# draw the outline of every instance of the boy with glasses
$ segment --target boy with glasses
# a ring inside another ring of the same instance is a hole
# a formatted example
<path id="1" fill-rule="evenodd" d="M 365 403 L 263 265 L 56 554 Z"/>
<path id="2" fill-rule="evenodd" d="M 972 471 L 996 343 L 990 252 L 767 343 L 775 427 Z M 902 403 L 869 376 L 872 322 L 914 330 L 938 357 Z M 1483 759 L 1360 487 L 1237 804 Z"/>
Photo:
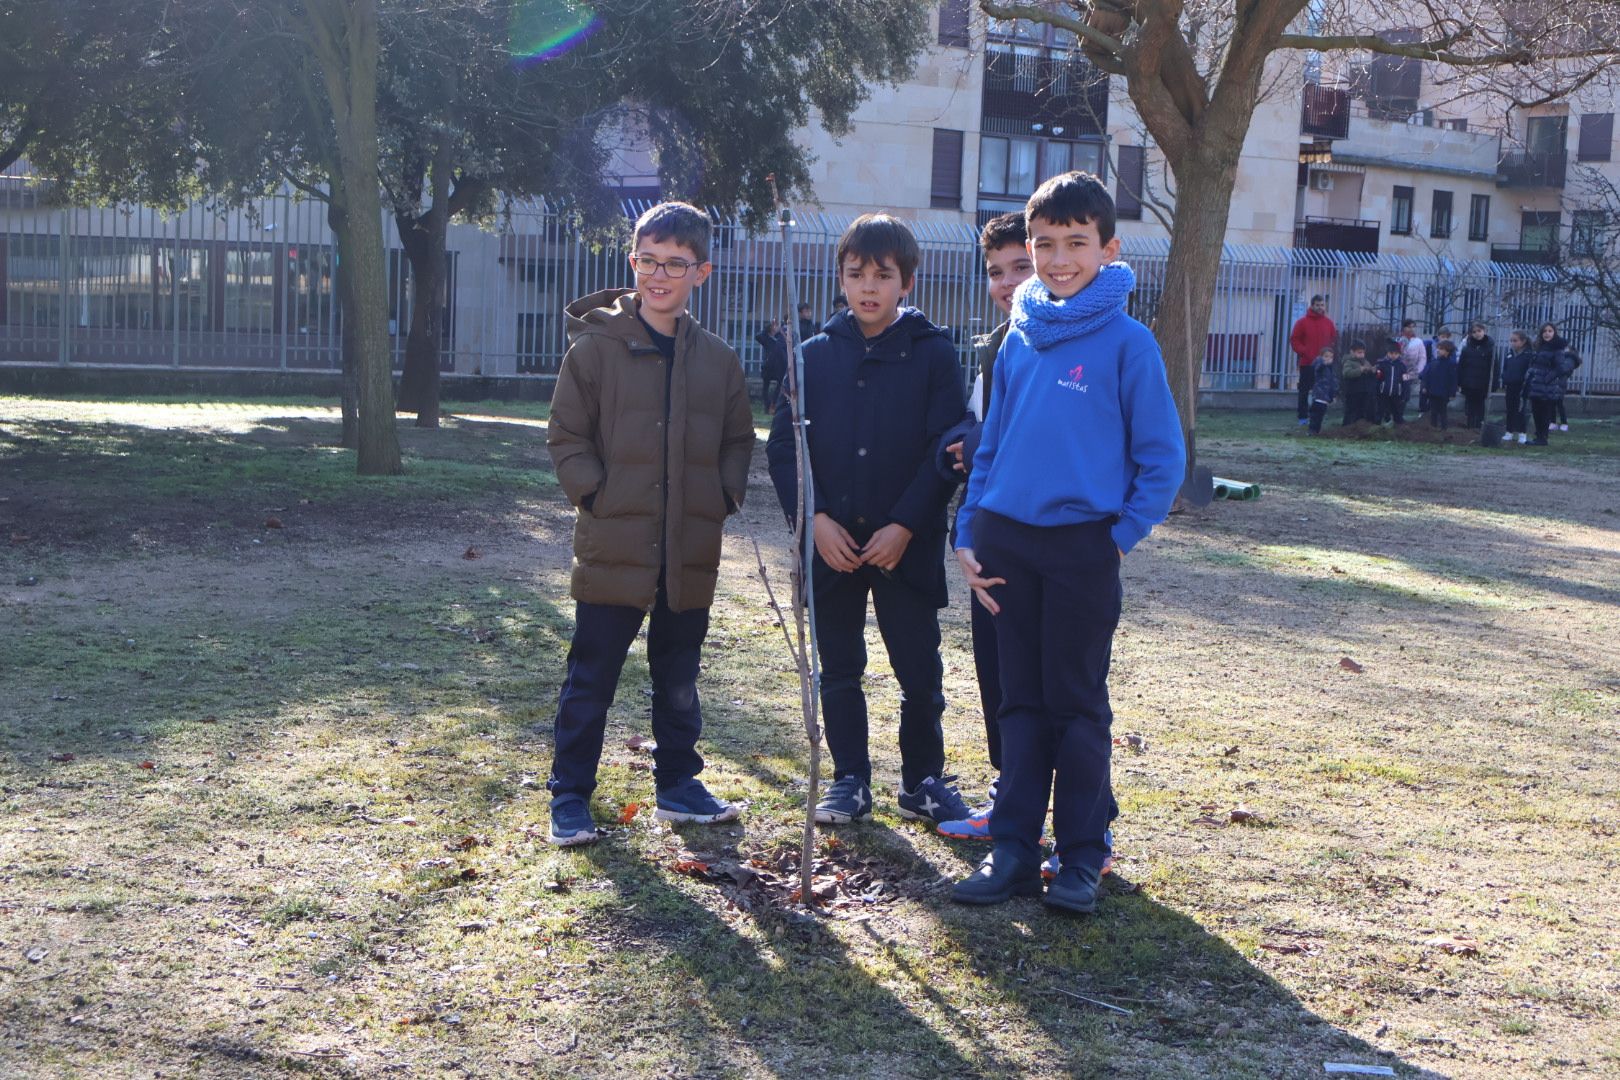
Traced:
<path id="1" fill-rule="evenodd" d="M 603 290 L 567 306 L 569 347 L 557 380 L 548 428 L 548 442 L 559 481 L 577 510 L 571 590 L 577 615 L 554 725 L 550 843 L 563 846 L 591 843 L 598 838 L 589 807 L 604 739 L 605 722 L 629 648 L 649 615 L 647 654 L 651 679 L 657 819 L 711 824 L 739 817 L 739 807 L 712 796 L 697 776 L 704 764 L 695 747 L 703 725 L 696 680 L 717 578 L 724 521 L 743 501 L 755 435 L 740 359 L 725 342 L 702 328 L 686 310 L 691 291 L 708 278 L 711 223 L 703 212 L 685 203 L 667 202 L 649 209 L 636 223 L 631 263 L 637 288 Z"/>

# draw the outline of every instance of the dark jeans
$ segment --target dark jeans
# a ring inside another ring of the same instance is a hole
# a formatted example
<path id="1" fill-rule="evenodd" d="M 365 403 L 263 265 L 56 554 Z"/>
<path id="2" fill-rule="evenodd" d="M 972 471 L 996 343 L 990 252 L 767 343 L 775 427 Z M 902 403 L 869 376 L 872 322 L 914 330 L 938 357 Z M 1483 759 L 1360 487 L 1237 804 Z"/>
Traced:
<path id="1" fill-rule="evenodd" d="M 761 396 L 762 405 L 767 415 L 773 414 L 777 403 L 780 396 L 783 384 L 780 378 L 767 377 L 762 379 Z"/>
<path id="2" fill-rule="evenodd" d="M 1309 415 L 1309 425 L 1308 429 L 1311 434 L 1319 434 L 1329 403 L 1321 401 L 1313 401 L 1310 406 Z"/>
<path id="3" fill-rule="evenodd" d="M 996 848 L 1032 865 L 1039 861 L 1039 837 L 1050 799 L 1057 851 L 1064 865 L 1100 868 L 1108 852 L 1103 835 L 1115 810 L 1110 779 L 1112 714 L 1106 689 L 1113 635 L 1121 612 L 1120 558 L 1106 521 L 1051 527 L 1028 526 L 983 509 L 975 520 L 976 554 L 989 575 L 1007 579 L 991 592 L 1002 608 L 995 618 L 1002 673 L 1000 728 L 1003 764 L 990 830 Z"/>
<path id="4" fill-rule="evenodd" d="M 1558 424 L 1567 426 L 1568 422 L 1568 416 L 1564 397 L 1561 397 L 1554 402 L 1555 408 L 1555 417 Z"/>
<path id="5" fill-rule="evenodd" d="M 1348 425 L 1364 420 L 1374 424 L 1379 421 L 1376 390 L 1370 379 L 1348 380 L 1345 392 L 1345 398 L 1343 424 Z M 1367 384 L 1363 386 L 1353 385 L 1359 382 Z"/>
<path id="6" fill-rule="evenodd" d="M 1539 442 L 1546 442 L 1549 429 L 1554 420 L 1557 406 L 1559 402 L 1552 400 L 1531 398 L 1530 403 L 1534 426 L 1534 439 Z"/>
<path id="7" fill-rule="evenodd" d="M 596 785 L 596 772 L 603 746 L 606 715 L 614 699 L 623 664 L 646 615 L 639 608 L 577 602 L 576 621 L 554 725 L 554 759 L 548 787 L 555 795 L 578 794 L 588 799 Z M 703 724 L 696 684 L 702 646 L 710 620 L 708 608 L 676 613 L 669 610 L 664 589 L 660 586 L 648 628 L 647 651 L 652 687 L 652 733 L 656 741 L 654 777 L 657 788 L 669 788 L 699 774 L 704 763 L 695 748 Z"/>
<path id="8" fill-rule="evenodd" d="M 1431 426 L 1440 429 L 1447 429 L 1449 425 L 1449 398 L 1440 398 L 1430 396 L 1427 411 Z"/>
<path id="9" fill-rule="evenodd" d="M 944 769 L 944 746 L 941 719 L 944 709 L 938 611 L 927 596 L 870 565 L 851 573 L 828 574 L 815 590 L 816 627 L 821 668 L 821 695 L 827 746 L 833 759 L 835 779 L 853 776 L 870 785 L 872 770 L 868 747 L 868 707 L 861 683 L 867 660 L 865 634 L 868 594 L 902 696 L 898 733 L 903 786 L 910 791 L 928 776 L 940 777 Z"/>
<path id="10" fill-rule="evenodd" d="M 1464 426 L 1469 429 L 1478 429 L 1482 427 L 1485 417 L 1488 392 L 1482 389 L 1469 389 L 1462 392 L 1465 405 L 1465 421 Z"/>
<path id="11" fill-rule="evenodd" d="M 1404 424 L 1405 399 L 1400 393 L 1392 396 L 1379 395 L 1379 422 L 1390 420 L 1397 424 Z"/>
<path id="12" fill-rule="evenodd" d="M 999 772 L 1001 768 L 1001 750 L 998 718 L 1002 699 L 1000 682 L 1001 673 L 994 617 L 970 594 L 970 619 L 975 669 L 978 682 L 987 738 L 988 755 L 992 768 Z"/>
<path id="13" fill-rule="evenodd" d="M 1315 371 L 1313 367 L 1308 366 L 1298 368 L 1297 416 L 1300 421 L 1308 419 L 1309 394 L 1314 387 Z"/>
<path id="14" fill-rule="evenodd" d="M 1522 433 L 1526 432 L 1525 401 L 1522 382 L 1511 382 L 1504 385 L 1507 432 Z"/>

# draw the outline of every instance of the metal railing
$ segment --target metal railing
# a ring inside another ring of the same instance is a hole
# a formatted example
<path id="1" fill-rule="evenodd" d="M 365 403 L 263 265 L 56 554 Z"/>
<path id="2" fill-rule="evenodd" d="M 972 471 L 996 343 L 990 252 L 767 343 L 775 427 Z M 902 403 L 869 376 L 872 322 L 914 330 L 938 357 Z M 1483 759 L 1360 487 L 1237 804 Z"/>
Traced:
<path id="1" fill-rule="evenodd" d="M 1567 162 L 1568 154 L 1563 151 L 1526 151 L 1504 152 L 1498 167 L 1498 186 L 1510 188 L 1550 188 L 1561 189 L 1566 185 Z"/>
<path id="2" fill-rule="evenodd" d="M 341 319 L 332 285 L 342 266 L 321 205 L 282 194 L 236 211 L 200 205 L 175 215 L 144 207 L 54 209 L 19 193 L 37 181 L 0 181 L 0 267 L 0 363 L 319 371 L 339 369 Z M 1482 320 L 1501 343 L 1510 331 L 1554 320 L 1587 360 L 1576 376 L 1578 391 L 1620 392 L 1620 349 L 1586 309 L 1562 292 L 1551 267 L 1520 262 L 1462 262 L 1333 250 L 1228 245 L 1220 268 L 1201 385 L 1212 390 L 1288 388 L 1298 374 L 1287 336 L 1312 294 L 1324 293 L 1345 340 L 1379 341 L 1411 316 L 1427 330 Z M 556 372 L 566 347 L 565 304 L 597 290 L 631 285 L 623 241 L 580 235 L 569 215 L 542 204 L 513 204 L 486 227 L 453 226 L 444 368 L 456 373 L 545 378 Z M 762 357 L 754 338 L 768 319 L 785 317 L 795 326 L 783 278 L 781 245 L 774 235 L 750 235 L 738 220 L 719 217 L 713 248 L 714 273 L 692 298 L 694 315 L 735 347 L 751 375 Z M 914 223 L 923 258 L 909 301 L 952 332 L 967 377 L 973 337 L 1001 321 L 988 296 L 975 227 L 966 216 L 960 221 Z M 849 219 L 800 210 L 795 235 L 801 294 L 818 323 L 829 315 L 837 288 L 833 252 Z M 1129 310 L 1150 325 L 1162 304 L 1182 302 L 1163 293 L 1168 240 L 1135 236 L 1124 241 L 1124 255 L 1139 276 Z M 410 317 L 408 269 L 389 221 L 390 327 L 400 357 Z M 626 203 L 627 220 L 646 204 Z"/>
<path id="3" fill-rule="evenodd" d="M 1300 134 L 1331 139 L 1345 139 L 1349 136 L 1351 109 L 1351 99 L 1348 90 L 1306 82 L 1303 87 Z"/>
<path id="4" fill-rule="evenodd" d="M 1369 254 L 1377 254 L 1382 222 L 1375 220 L 1351 219 L 1311 216 L 1306 216 L 1295 229 L 1295 246 L 1300 247 Z"/>

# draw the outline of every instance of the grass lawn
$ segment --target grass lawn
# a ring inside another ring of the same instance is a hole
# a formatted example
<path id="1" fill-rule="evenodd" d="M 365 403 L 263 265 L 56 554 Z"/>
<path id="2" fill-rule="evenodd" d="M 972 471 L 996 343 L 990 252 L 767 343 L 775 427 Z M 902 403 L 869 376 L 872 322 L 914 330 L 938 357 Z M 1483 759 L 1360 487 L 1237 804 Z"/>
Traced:
<path id="1" fill-rule="evenodd" d="M 572 516 L 549 468 L 541 405 L 461 404 L 438 433 L 401 426 L 407 475 L 360 481 L 322 402 L 0 400 L 0 1077 L 975 1077 L 1284 1078 L 1321 1076 L 1325 1061 L 1386 1065 L 1402 1077 L 1620 1077 L 1620 845 L 1615 807 L 1620 706 L 1620 422 L 1586 421 L 1542 450 L 1303 437 L 1284 413 L 1203 415 L 1198 445 L 1218 474 L 1262 484 L 1264 497 L 1177 516 L 1126 560 L 1126 605 L 1112 675 L 1117 734 L 1142 736 L 1116 751 L 1118 866 L 1098 916 L 1059 919 L 1028 899 L 986 911 L 952 906 L 947 889 L 982 853 L 896 816 L 895 683 L 871 628 L 877 811 L 871 823 L 824 833 L 822 878 L 844 877 L 831 912 L 810 917 L 771 897 L 800 829 L 807 759 L 791 670 L 747 540 L 756 537 L 779 584 L 789 557 L 758 452 L 750 503 L 732 524 L 702 679 L 710 786 L 749 805 L 736 826 L 671 828 L 651 819 L 651 756 L 627 741 L 648 731 L 645 652 L 634 650 L 612 715 L 595 810 L 610 836 L 587 850 L 545 844 L 549 724 L 573 617 L 566 591 Z M 949 756 L 975 798 L 989 781 L 963 600 L 943 612 Z"/>

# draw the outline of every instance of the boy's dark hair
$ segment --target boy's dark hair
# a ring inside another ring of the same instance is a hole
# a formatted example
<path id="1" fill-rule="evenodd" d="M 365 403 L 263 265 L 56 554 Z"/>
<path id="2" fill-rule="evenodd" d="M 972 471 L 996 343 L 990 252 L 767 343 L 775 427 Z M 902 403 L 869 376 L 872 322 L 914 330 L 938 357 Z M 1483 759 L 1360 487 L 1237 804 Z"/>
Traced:
<path id="1" fill-rule="evenodd" d="M 1443 351 L 1448 353 L 1453 353 L 1457 350 L 1454 342 L 1447 340 L 1443 340 L 1436 343 L 1436 351 Z"/>
<path id="2" fill-rule="evenodd" d="M 1327 298 L 1324 294 L 1314 294 L 1311 298 L 1311 303 L 1314 304 L 1319 301 L 1326 302 Z"/>
<path id="3" fill-rule="evenodd" d="M 707 213 L 685 202 L 667 201 L 652 207 L 639 217 L 634 227 L 633 244 L 638 244 L 644 238 L 657 242 L 672 241 L 691 250 L 700 264 L 709 262 L 712 225 Z"/>
<path id="4" fill-rule="evenodd" d="M 1116 225 L 1116 208 L 1113 200 L 1098 177 L 1089 173 L 1074 171 L 1049 178 L 1040 185 L 1028 201 L 1025 212 L 1026 229 L 1032 232 L 1034 221 L 1038 218 L 1054 225 L 1095 223 L 1100 241 L 1106 243 L 1114 238 Z"/>
<path id="5" fill-rule="evenodd" d="M 1437 338 L 1442 337 L 1449 338 L 1453 336 L 1452 332 L 1449 328 L 1443 327 L 1436 331 Z"/>
<path id="6" fill-rule="evenodd" d="M 1386 355 L 1390 353 L 1397 353 L 1402 351 L 1402 345 L 1396 338 L 1389 338 L 1386 343 Z"/>
<path id="7" fill-rule="evenodd" d="M 1415 328 L 1417 324 L 1416 319 L 1406 319 L 1401 322 L 1401 327 L 1403 330 L 1409 327 Z"/>
<path id="8" fill-rule="evenodd" d="M 1350 351 L 1360 351 L 1365 352 L 1367 347 L 1365 343 L 1359 340 L 1357 341 L 1353 341 L 1350 346 Z"/>
<path id="9" fill-rule="evenodd" d="M 905 283 L 911 283 L 920 260 L 920 249 L 914 236 L 902 220 L 886 213 L 869 213 L 860 216 L 846 229 L 839 241 L 836 252 L 837 271 L 842 274 L 848 258 L 856 258 L 862 268 L 869 263 L 881 264 L 885 258 L 893 262 Z"/>
<path id="10" fill-rule="evenodd" d="M 797 309 L 801 314 L 811 312 L 811 305 L 808 303 L 800 303 Z"/>
<path id="11" fill-rule="evenodd" d="M 846 297 L 843 293 L 839 293 L 834 296 L 833 303 L 834 308 L 843 307 L 848 307 L 848 302 Z"/>
<path id="12" fill-rule="evenodd" d="M 979 237 L 981 249 L 986 256 L 1003 247 L 1011 245 L 1024 246 L 1027 239 L 1027 230 L 1023 213 L 1011 212 L 991 218 L 982 229 Z"/>

